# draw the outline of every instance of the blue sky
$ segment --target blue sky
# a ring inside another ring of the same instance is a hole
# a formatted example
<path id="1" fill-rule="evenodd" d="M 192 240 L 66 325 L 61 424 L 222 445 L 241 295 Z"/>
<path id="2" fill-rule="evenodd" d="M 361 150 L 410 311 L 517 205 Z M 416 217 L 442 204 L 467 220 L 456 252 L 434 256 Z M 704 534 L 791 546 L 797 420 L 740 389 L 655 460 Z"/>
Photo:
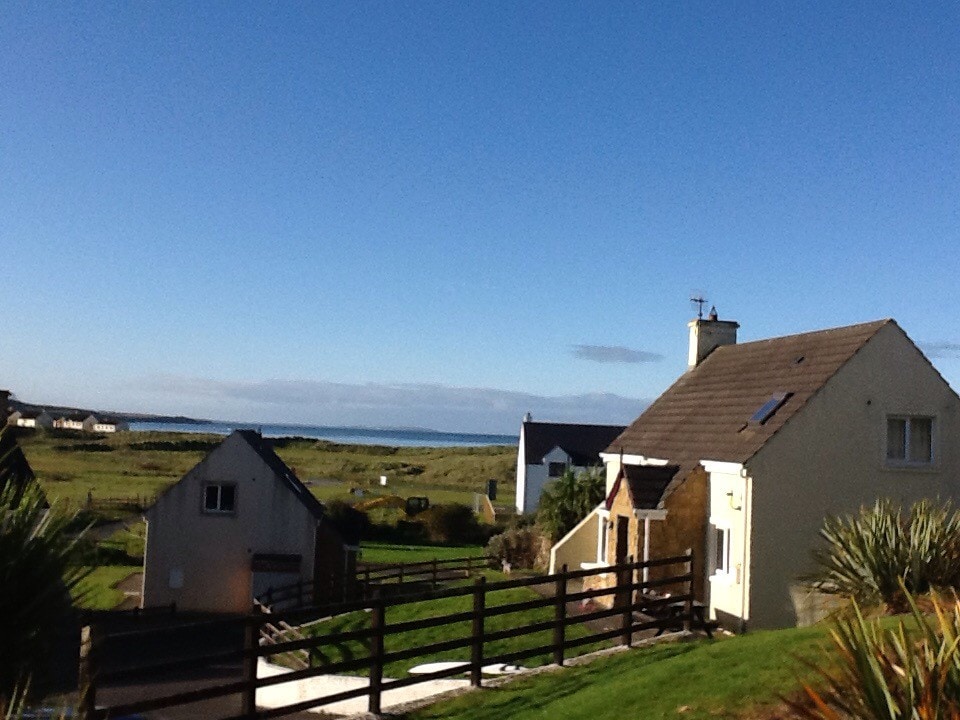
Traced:
<path id="1" fill-rule="evenodd" d="M 684 369 L 690 291 L 703 291 L 724 317 L 740 320 L 743 341 L 894 316 L 956 388 L 960 382 L 960 333 L 956 297 L 960 224 L 960 5 L 857 3 L 175 3 L 9 3 L 0 5 L 0 238 L 6 267 L 0 340 L 0 382 L 28 401 L 266 422 L 428 426 L 447 430 L 514 431 L 527 408 L 541 419 L 629 422 Z"/>

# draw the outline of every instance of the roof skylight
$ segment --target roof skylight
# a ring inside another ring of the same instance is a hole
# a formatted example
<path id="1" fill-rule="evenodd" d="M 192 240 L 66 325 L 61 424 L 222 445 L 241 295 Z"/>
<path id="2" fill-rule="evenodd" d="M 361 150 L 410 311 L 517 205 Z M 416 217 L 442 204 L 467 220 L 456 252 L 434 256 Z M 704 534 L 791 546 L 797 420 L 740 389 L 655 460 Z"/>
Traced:
<path id="1" fill-rule="evenodd" d="M 749 425 L 762 425 L 777 412 L 776 411 L 794 394 L 789 392 L 779 392 L 773 394 L 754 414 L 749 421 Z"/>

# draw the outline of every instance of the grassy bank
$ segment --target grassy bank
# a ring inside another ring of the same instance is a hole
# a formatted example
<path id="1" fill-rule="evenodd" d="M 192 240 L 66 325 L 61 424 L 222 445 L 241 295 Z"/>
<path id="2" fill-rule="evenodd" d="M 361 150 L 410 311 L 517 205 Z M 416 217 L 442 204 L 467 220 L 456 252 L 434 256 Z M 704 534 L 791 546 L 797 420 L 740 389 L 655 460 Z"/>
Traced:
<path id="1" fill-rule="evenodd" d="M 516 452 L 514 447 L 404 448 L 336 444 L 324 441 L 285 438 L 278 441 L 276 451 L 321 500 L 350 497 L 351 488 L 364 488 L 366 498 L 381 491 L 378 477 L 386 474 L 389 485 L 382 491 L 406 496 L 425 495 L 434 503 L 453 502 L 472 503 L 473 494 L 483 490 L 488 479 L 497 479 L 501 490 L 501 503 L 510 504 L 513 498 L 513 478 Z M 95 499 L 153 497 L 177 480 L 223 438 L 215 435 L 175 433 L 129 432 L 99 436 L 38 431 L 21 434 L 20 442 L 48 497 L 82 506 L 90 492 Z"/>
<path id="2" fill-rule="evenodd" d="M 558 716 L 570 720 L 621 720 L 625 717 L 659 720 L 682 717 L 686 720 L 716 720 L 720 718 L 773 718 L 775 709 L 781 705 L 780 696 L 798 692 L 802 680 L 813 680 L 816 674 L 806 663 L 821 660 L 820 646 L 828 641 L 824 627 L 750 633 L 739 637 L 651 646 L 617 654 L 579 666 L 516 681 L 497 689 L 487 689 L 437 704 L 403 717 L 409 720 L 429 720 L 455 717 L 461 720 L 531 720 Z"/>
<path id="3" fill-rule="evenodd" d="M 477 545 L 454 546 L 444 545 L 403 545 L 373 542 L 364 542 L 362 546 L 362 561 L 370 563 L 411 563 L 428 562 L 434 559 L 441 560 L 483 556 L 486 547 Z"/>

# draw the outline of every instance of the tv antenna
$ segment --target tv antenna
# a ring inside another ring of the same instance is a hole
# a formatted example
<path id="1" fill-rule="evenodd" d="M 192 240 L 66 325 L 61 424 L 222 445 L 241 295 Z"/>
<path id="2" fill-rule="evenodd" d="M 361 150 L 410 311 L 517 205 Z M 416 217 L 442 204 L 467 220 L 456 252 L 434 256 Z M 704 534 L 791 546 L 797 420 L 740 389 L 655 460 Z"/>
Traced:
<path id="1" fill-rule="evenodd" d="M 690 300 L 691 304 L 697 306 L 698 317 L 699 321 L 703 319 L 703 310 L 704 306 L 708 301 L 702 292 L 693 291 L 691 294 Z"/>

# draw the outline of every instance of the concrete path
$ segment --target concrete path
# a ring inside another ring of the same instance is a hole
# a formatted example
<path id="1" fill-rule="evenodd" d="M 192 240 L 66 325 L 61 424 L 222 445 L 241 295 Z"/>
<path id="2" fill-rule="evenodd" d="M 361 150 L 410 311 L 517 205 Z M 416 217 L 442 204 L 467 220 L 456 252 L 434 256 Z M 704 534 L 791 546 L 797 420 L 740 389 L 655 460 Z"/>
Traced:
<path id="1" fill-rule="evenodd" d="M 315 677 L 261 688 L 257 693 L 257 706 L 265 708 L 275 708 L 344 691 L 368 687 L 369 679 L 365 677 L 332 675 L 323 675 Z M 385 711 L 392 707 L 444 693 L 469 687 L 469 681 L 465 679 L 443 679 L 429 681 L 384 692 L 381 699 L 381 708 Z M 360 697 L 320 706 L 315 712 L 340 715 L 349 715 L 367 712 L 369 699 L 365 695 Z M 289 669 L 271 664 L 261 658 L 258 668 L 258 677 L 270 677 L 291 672 Z M 385 677 L 384 683 L 391 679 Z"/>

